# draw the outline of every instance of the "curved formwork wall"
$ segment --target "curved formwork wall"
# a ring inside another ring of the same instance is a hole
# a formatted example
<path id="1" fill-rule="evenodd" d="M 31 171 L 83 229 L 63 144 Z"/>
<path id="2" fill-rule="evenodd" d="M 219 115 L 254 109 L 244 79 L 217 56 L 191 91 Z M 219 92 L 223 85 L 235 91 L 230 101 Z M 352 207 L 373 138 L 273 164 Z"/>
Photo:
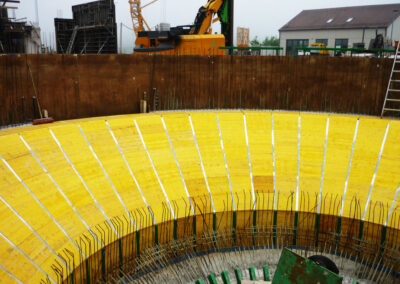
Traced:
<path id="1" fill-rule="evenodd" d="M 69 281 L 89 283 L 116 271 L 127 271 L 136 265 L 127 265 L 143 251 L 156 245 L 162 246 L 173 240 L 191 239 L 195 245 L 194 250 L 210 250 L 205 241 L 210 232 L 211 244 L 219 242 L 217 232 L 225 232 L 231 237 L 219 247 L 270 245 L 280 246 L 321 247 L 328 241 L 342 251 L 358 249 L 358 254 L 365 252 L 372 264 L 377 253 L 381 260 L 380 266 L 390 266 L 390 273 L 398 270 L 399 224 L 400 121 L 375 118 L 327 114 L 257 111 L 189 111 L 97 118 L 56 123 L 51 125 L 10 129 L 0 131 L 0 256 L 0 283 L 19 282 L 28 283 Z"/>

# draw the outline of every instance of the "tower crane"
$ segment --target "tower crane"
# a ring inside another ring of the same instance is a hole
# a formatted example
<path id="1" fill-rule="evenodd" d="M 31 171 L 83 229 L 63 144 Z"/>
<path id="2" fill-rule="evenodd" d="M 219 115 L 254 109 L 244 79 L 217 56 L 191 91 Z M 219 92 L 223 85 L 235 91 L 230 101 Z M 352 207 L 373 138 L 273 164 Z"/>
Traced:
<path id="1" fill-rule="evenodd" d="M 149 26 L 145 20 L 142 14 L 142 9 L 151 5 L 158 1 L 159 0 L 154 0 L 150 2 L 143 6 L 141 6 L 141 0 L 129 0 L 130 8 L 130 12 L 132 20 L 133 28 L 134 31 L 137 38 L 139 32 L 145 31 L 145 25 L 148 30 L 150 30 Z"/>

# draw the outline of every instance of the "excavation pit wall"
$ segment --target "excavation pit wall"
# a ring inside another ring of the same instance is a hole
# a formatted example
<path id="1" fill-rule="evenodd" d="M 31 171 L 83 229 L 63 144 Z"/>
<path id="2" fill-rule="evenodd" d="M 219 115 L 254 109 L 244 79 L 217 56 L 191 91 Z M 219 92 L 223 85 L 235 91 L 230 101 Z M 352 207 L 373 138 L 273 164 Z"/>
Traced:
<path id="1" fill-rule="evenodd" d="M 271 109 L 349 113 L 372 115 L 380 115 L 392 65 L 392 60 L 379 58 L 351 58 L 271 56 L 223 56 L 141 55 L 5 55 L 0 57 L 0 125 L 9 125 L 27 122 L 40 117 L 39 110 L 46 109 L 51 117 L 60 120 L 140 112 L 140 101 L 145 99 L 150 110 L 205 109 Z M 34 101 L 32 97 L 38 97 L 38 102 Z"/>

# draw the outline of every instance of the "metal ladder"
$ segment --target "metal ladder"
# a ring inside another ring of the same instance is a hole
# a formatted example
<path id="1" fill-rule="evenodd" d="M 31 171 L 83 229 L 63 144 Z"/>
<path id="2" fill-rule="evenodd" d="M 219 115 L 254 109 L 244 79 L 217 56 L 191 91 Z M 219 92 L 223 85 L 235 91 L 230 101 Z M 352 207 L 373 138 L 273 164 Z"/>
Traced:
<path id="1" fill-rule="evenodd" d="M 400 67 L 399 48 L 400 44 L 399 43 L 395 52 L 394 60 L 387 89 L 385 98 L 382 111 L 380 116 L 383 117 L 385 113 L 390 112 L 396 112 L 400 113 Z M 390 106 L 387 106 L 389 102 Z"/>
<path id="2" fill-rule="evenodd" d="M 66 54 L 71 54 L 75 40 L 79 27 L 80 26 L 75 26 L 73 32 L 71 36 L 71 38 L 66 51 Z"/>

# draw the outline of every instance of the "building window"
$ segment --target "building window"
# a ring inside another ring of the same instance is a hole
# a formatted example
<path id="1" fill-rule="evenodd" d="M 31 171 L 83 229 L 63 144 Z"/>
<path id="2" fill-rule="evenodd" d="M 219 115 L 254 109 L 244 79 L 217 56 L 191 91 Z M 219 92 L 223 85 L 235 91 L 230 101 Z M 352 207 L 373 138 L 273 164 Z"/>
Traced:
<path id="1" fill-rule="evenodd" d="M 328 19 L 326 23 L 329 23 L 333 22 L 333 18 L 329 18 L 331 19 Z"/>
<path id="2" fill-rule="evenodd" d="M 336 39 L 335 42 L 335 48 L 348 48 L 348 39 Z"/>
<path id="3" fill-rule="evenodd" d="M 308 47 L 309 43 L 309 40 L 307 39 L 288 39 L 286 42 L 286 55 L 296 56 L 298 53 L 296 48 L 299 47 Z"/>
<path id="4" fill-rule="evenodd" d="M 321 43 L 325 45 L 325 47 L 328 47 L 328 39 L 316 39 L 316 43 Z"/>

